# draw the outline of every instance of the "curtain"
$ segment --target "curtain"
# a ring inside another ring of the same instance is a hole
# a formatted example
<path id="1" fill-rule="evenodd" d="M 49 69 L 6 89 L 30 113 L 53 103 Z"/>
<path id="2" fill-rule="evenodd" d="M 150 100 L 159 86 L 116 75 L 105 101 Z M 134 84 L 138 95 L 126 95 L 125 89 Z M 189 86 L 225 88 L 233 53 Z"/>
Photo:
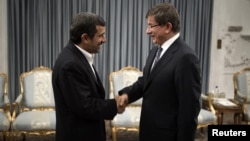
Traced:
<path id="1" fill-rule="evenodd" d="M 109 75 L 112 71 L 116 71 L 122 67 L 129 65 L 136 67 L 142 70 L 150 49 L 154 46 L 146 32 L 146 20 L 145 16 L 148 9 L 154 5 L 161 2 L 170 2 L 174 4 L 180 13 L 181 21 L 181 36 L 196 52 L 201 62 L 202 74 L 202 91 L 206 92 L 208 88 L 208 82 L 210 47 L 213 0 L 8 0 L 8 60 L 9 88 L 10 98 L 13 102 L 19 93 L 19 78 L 20 74 L 39 66 L 46 66 L 52 68 L 57 57 L 60 52 L 69 41 L 69 29 L 71 18 L 79 12 L 84 11 L 94 12 L 104 18 L 106 22 L 106 32 L 107 42 L 102 46 L 100 52 L 95 56 L 94 64 L 101 78 L 106 91 L 107 97 L 109 93 Z"/>

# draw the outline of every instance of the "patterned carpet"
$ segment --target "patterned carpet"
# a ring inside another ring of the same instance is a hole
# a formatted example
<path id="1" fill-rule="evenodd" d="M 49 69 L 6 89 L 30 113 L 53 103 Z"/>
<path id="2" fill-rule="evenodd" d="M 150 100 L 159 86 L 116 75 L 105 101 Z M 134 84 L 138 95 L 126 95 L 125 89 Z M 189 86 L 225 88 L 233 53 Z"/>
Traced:
<path id="1" fill-rule="evenodd" d="M 132 131 L 118 130 L 117 137 L 117 141 L 138 141 L 138 132 L 134 131 Z M 54 141 L 55 139 L 54 135 L 43 136 L 30 135 L 25 139 L 19 138 L 18 141 Z M 196 138 L 195 141 L 207 141 L 207 130 L 205 127 L 204 130 L 198 130 L 196 134 Z M 233 124 L 233 115 L 229 113 L 225 113 L 224 116 L 224 120 L 223 118 L 224 124 Z M 111 131 L 109 127 L 109 123 L 107 122 L 106 121 L 107 133 L 107 141 L 112 141 L 111 138 Z M 0 141 L 3 141 L 2 135 L 0 132 Z"/>

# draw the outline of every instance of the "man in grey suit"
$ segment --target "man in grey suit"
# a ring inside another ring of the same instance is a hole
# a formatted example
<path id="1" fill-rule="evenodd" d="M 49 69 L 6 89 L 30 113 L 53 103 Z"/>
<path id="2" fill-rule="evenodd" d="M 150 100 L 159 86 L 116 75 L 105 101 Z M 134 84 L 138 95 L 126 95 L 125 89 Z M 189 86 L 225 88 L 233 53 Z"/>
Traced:
<path id="1" fill-rule="evenodd" d="M 201 108 L 199 101 L 201 93 L 201 88 L 200 67 L 198 58 L 195 53 L 180 37 L 180 21 L 178 13 L 174 6 L 168 3 L 163 3 L 155 6 L 148 11 L 146 16 L 148 25 L 146 33 L 151 36 L 153 43 L 159 45 L 158 47 L 154 47 L 150 52 L 143 70 L 143 76 L 138 79 L 134 84 L 119 91 L 119 95 L 121 95 L 121 101 L 120 105 L 128 104 L 142 97 L 143 99 L 140 123 L 140 131 L 139 135 L 140 141 L 194 141 L 197 125 L 197 118 Z M 158 57 L 160 58 L 158 62 L 156 61 Z M 157 50 L 163 50 L 160 52 Z"/>
<path id="2" fill-rule="evenodd" d="M 56 112 L 56 141 L 75 141 L 79 140 L 90 141 L 106 141 L 105 123 L 104 119 L 111 120 L 117 113 L 121 113 L 125 110 L 120 107 L 118 109 L 118 98 L 105 100 L 105 91 L 100 79 L 93 65 L 94 54 L 99 52 L 101 44 L 106 41 L 105 32 L 105 21 L 99 16 L 92 13 L 82 12 L 73 18 L 70 28 L 70 40 L 68 44 L 59 55 L 55 63 L 53 68 L 52 81 L 54 93 Z"/>

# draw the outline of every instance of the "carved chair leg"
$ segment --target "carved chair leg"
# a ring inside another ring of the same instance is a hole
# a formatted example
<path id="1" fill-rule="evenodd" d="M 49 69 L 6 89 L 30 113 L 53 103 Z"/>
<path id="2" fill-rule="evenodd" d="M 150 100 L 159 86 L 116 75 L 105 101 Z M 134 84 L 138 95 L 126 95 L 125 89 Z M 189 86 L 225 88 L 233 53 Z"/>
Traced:
<path id="1" fill-rule="evenodd" d="M 13 141 L 17 141 L 18 139 L 17 140 L 18 136 L 17 138 L 17 132 L 13 131 L 12 133 L 12 137 Z"/>
<path id="2" fill-rule="evenodd" d="M 117 141 L 117 132 L 116 127 L 112 127 L 112 139 L 113 141 Z"/>
<path id="3" fill-rule="evenodd" d="M 3 132 L 2 136 L 3 140 L 4 141 L 8 141 L 7 138 L 7 132 Z"/>

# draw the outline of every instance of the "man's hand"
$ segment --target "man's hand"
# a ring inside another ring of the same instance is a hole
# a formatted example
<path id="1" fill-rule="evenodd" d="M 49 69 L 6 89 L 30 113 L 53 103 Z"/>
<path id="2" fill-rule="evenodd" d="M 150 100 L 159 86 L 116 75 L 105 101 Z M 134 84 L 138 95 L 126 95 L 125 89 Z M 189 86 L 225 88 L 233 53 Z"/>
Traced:
<path id="1" fill-rule="evenodd" d="M 127 94 L 121 94 L 123 95 L 119 96 L 120 102 L 119 101 L 119 106 L 126 107 L 128 104 L 128 98 Z"/>
<path id="2" fill-rule="evenodd" d="M 120 96 L 115 96 L 115 101 L 116 99 L 118 113 L 120 114 L 124 112 L 126 107 L 128 103 L 128 98 L 127 94 L 124 94 Z"/>

